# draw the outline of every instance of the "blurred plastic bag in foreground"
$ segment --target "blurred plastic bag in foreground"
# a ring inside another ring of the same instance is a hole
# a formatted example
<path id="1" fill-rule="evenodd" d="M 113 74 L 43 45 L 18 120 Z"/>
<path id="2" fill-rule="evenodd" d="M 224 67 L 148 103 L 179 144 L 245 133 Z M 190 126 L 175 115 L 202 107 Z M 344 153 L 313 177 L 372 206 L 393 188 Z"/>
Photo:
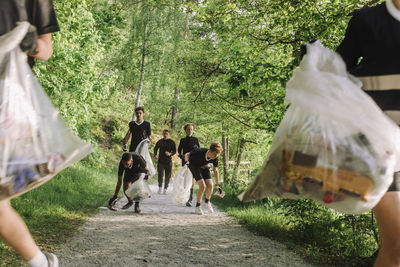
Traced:
<path id="1" fill-rule="evenodd" d="M 173 189 L 172 193 L 173 197 L 173 201 L 177 204 L 184 204 L 188 201 L 190 194 L 190 190 L 192 186 L 192 179 L 193 177 L 191 172 L 187 165 L 185 165 L 177 172 L 173 179 Z"/>
<path id="2" fill-rule="evenodd" d="M 320 42 L 308 44 L 306 54 L 287 85 L 286 100 L 290 105 L 276 132 L 264 165 L 253 183 L 239 198 L 246 202 L 271 196 L 277 196 L 287 198 L 311 198 L 329 207 L 344 213 L 362 213 L 374 207 L 385 193 L 392 182 L 394 171 L 398 170 L 400 133 L 398 126 L 387 117 L 367 94 L 362 91 L 360 81 L 346 72 L 346 67 L 340 56 L 334 52 L 322 46 Z"/>
<path id="3" fill-rule="evenodd" d="M 147 138 L 140 142 L 136 148 L 135 152 L 142 156 L 145 159 L 146 163 L 146 167 L 148 168 L 150 175 L 149 179 L 153 177 L 155 175 L 156 171 L 151 158 L 148 147 L 149 147 L 150 143 L 150 140 Z"/>
<path id="4" fill-rule="evenodd" d="M 137 180 L 133 183 L 131 185 L 125 192 L 126 195 L 131 198 L 135 201 L 140 201 L 151 197 L 151 190 L 149 186 L 145 180 L 144 181 L 145 175 L 143 172 L 140 176 L 138 180 Z"/>
<path id="5" fill-rule="evenodd" d="M 64 168 L 80 160 L 92 151 L 91 146 L 85 143 L 72 133 L 60 118 L 58 113 L 41 87 L 36 80 L 27 62 L 27 55 L 21 51 L 19 44 L 24 37 L 29 27 L 29 23 L 23 21 L 12 31 L 0 37 L 0 200 L 14 197 L 38 186 L 47 181 Z"/>

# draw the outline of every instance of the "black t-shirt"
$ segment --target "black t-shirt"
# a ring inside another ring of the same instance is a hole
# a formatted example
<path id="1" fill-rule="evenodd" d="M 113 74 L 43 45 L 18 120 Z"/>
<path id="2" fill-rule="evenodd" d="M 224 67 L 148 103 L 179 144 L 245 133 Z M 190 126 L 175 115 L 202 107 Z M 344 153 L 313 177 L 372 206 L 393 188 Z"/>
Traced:
<path id="1" fill-rule="evenodd" d="M 172 161 L 171 158 L 175 153 L 176 155 L 176 146 L 175 142 L 171 139 L 160 139 L 156 144 L 154 148 L 154 155 L 157 155 L 157 151 L 159 150 L 159 157 L 158 162 L 162 164 L 166 164 L 171 162 Z M 166 157 L 165 152 L 170 152 L 171 154 L 171 156 L 167 156 Z"/>
<path id="2" fill-rule="evenodd" d="M 59 31 L 59 27 L 54 10 L 52 0 L 26 0 L 25 5 L 26 13 L 24 14 L 23 10 L 21 10 L 15 0 L 0 0 L 0 36 L 8 32 L 13 29 L 18 21 L 25 20 L 26 16 L 29 22 L 37 28 L 38 35 L 56 32 Z M 30 66 L 33 66 L 34 59 L 30 56 L 28 59 Z"/>
<path id="3" fill-rule="evenodd" d="M 198 167 L 205 167 L 210 163 L 212 163 L 214 167 L 218 167 L 218 159 L 219 158 L 206 160 L 206 154 L 208 150 L 209 149 L 203 148 L 199 148 L 190 152 L 189 163 L 191 166 Z"/>
<path id="4" fill-rule="evenodd" d="M 131 178 L 138 173 L 146 173 L 145 169 L 146 167 L 146 162 L 144 158 L 140 155 L 134 152 L 130 152 L 131 155 L 132 153 L 132 157 L 133 161 L 131 166 L 127 168 L 125 168 L 121 160 L 119 164 L 118 171 L 118 176 L 122 176 L 125 172 L 124 179 L 124 180 L 127 179 Z"/>
<path id="5" fill-rule="evenodd" d="M 192 136 L 186 136 L 185 138 L 181 138 L 178 148 L 178 153 L 181 155 L 183 155 L 189 152 L 190 152 L 196 148 L 198 148 L 200 147 L 199 142 L 197 138 Z"/>
<path id="6" fill-rule="evenodd" d="M 131 144 L 129 150 L 130 151 L 132 152 L 136 150 L 137 145 L 143 140 L 147 138 L 147 137 L 151 135 L 151 130 L 150 123 L 146 121 L 144 121 L 140 124 L 138 125 L 135 121 L 131 121 L 129 124 L 129 130 L 132 135 Z"/>

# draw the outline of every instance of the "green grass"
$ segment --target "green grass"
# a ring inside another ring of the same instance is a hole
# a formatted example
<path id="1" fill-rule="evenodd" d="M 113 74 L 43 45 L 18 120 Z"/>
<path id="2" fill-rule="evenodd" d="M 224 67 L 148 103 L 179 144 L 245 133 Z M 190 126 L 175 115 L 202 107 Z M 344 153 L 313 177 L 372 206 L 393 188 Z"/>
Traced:
<path id="1" fill-rule="evenodd" d="M 237 198 L 238 190 L 234 190 L 225 185 L 226 195 L 224 199 L 213 197 L 212 202 L 229 215 L 236 217 L 241 224 L 257 234 L 265 236 L 281 242 L 301 256 L 307 261 L 318 266 L 373 266 L 377 245 L 369 228 L 367 215 L 353 216 L 346 216 L 320 206 L 309 200 L 292 201 L 277 199 L 267 199 L 250 203 L 242 203 Z M 355 232 L 350 226 L 355 224 Z M 354 218 L 358 220 L 352 225 Z"/>
<path id="2" fill-rule="evenodd" d="M 12 205 L 26 223 L 38 245 L 45 251 L 53 251 L 72 236 L 77 229 L 82 225 L 89 216 L 94 214 L 99 206 L 105 205 L 114 192 L 117 176 L 115 169 L 94 169 L 77 164 L 63 171 L 47 183 L 23 195 L 11 200 Z M 0 241 L 0 266 L 20 266 L 22 263 L 21 258 L 8 247 L 5 243 Z"/>

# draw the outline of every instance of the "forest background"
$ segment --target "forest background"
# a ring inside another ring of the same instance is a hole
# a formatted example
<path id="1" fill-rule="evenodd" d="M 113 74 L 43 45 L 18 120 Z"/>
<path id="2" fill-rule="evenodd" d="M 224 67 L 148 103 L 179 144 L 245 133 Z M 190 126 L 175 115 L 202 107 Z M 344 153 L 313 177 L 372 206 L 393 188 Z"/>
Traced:
<path id="1" fill-rule="evenodd" d="M 200 0 L 196 1 L 160 0 L 145 1 L 123 0 L 53 0 L 61 31 L 53 35 L 54 53 L 51 59 L 36 65 L 34 71 L 47 94 L 73 132 L 92 145 L 96 151 L 81 162 L 63 172 L 47 184 L 13 200 L 13 205 L 25 220 L 41 246 L 53 249 L 66 240 L 99 205 L 103 205 L 113 193 L 116 180 L 115 169 L 122 152 L 122 141 L 136 105 L 144 106 L 146 111 L 145 119 L 151 122 L 153 135 L 160 135 L 163 128 L 172 130 L 172 137 L 177 143 L 184 135 L 183 124 L 196 123 L 195 135 L 204 148 L 217 139 L 227 147 L 219 168 L 224 180 L 224 188 L 229 194 L 223 199 L 214 202 L 254 231 L 280 241 L 301 254 L 311 262 L 321 265 L 354 266 L 371 266 L 378 248 L 378 241 L 374 219 L 371 213 L 354 216 L 341 214 L 322 207 L 309 200 L 287 200 L 270 198 L 247 204 L 240 203 L 236 197 L 251 181 L 265 160 L 273 135 L 285 112 L 285 84 L 300 61 L 300 48 L 303 43 L 319 38 L 326 47 L 335 49 L 343 38 L 347 23 L 353 11 L 363 6 L 373 5 L 381 1 L 343 0 Z M 20 260 L 8 247 L 0 242 L 0 258 L 5 259 L 1 264 L 15 264 Z"/>

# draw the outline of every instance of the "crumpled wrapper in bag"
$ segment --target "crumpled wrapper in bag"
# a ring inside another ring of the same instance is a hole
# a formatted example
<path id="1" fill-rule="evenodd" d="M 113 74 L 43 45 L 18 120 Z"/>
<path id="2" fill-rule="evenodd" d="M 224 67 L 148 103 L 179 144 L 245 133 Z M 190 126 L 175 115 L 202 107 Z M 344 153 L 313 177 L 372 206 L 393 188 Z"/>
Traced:
<path id="1" fill-rule="evenodd" d="M 309 198 L 340 212 L 353 214 L 365 212 L 373 208 L 385 193 L 392 182 L 394 171 L 399 171 L 400 143 L 400 131 L 398 126 L 386 116 L 369 96 L 361 88 L 361 82 L 346 72 L 346 67 L 340 56 L 334 52 L 322 46 L 320 42 L 307 45 L 307 53 L 287 85 L 286 100 L 290 105 L 274 136 L 266 161 L 254 181 L 245 192 L 238 197 L 246 202 L 272 196 L 287 198 Z"/>
<path id="2" fill-rule="evenodd" d="M 12 31 L 0 36 L 0 200 L 11 198 L 28 191 L 46 182 L 63 169 L 83 158 L 92 151 L 91 146 L 85 143 L 72 133 L 61 119 L 51 102 L 35 78 L 27 62 L 27 55 L 21 51 L 19 44 L 24 37 L 29 27 L 29 22 L 21 22 Z"/>

